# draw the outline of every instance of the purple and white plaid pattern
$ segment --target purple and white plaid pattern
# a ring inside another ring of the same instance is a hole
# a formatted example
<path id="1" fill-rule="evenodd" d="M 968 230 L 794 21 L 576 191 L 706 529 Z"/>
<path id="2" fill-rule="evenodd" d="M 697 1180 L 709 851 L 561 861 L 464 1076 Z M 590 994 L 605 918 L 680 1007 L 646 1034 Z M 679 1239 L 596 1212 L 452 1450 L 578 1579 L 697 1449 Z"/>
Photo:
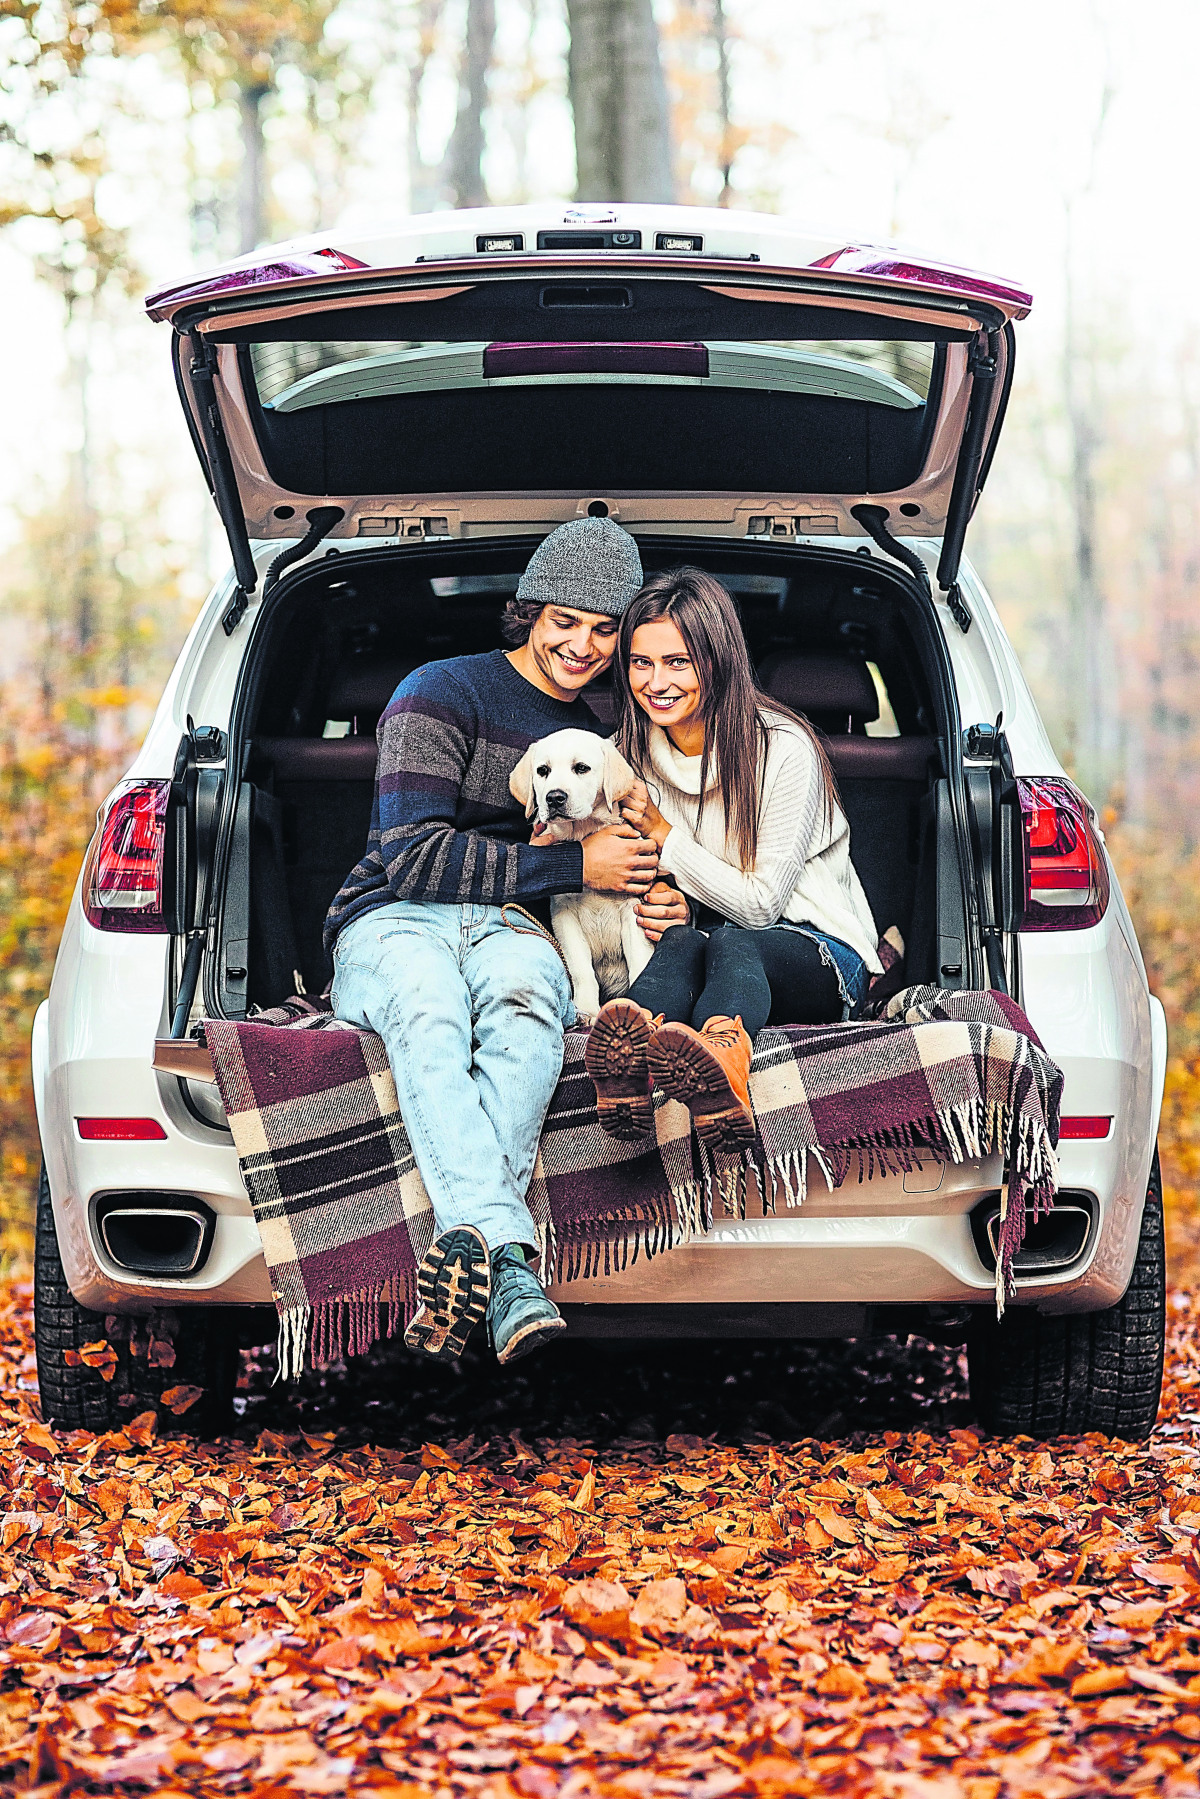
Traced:
<path id="1" fill-rule="evenodd" d="M 1007 1163 L 996 1287 L 998 1310 L 1012 1290 L 1012 1264 L 1030 1208 L 1035 1219 L 1054 1202 L 1061 1076 L 1015 1003 L 993 993 L 945 993 L 929 987 L 908 989 L 888 1002 L 883 1019 L 761 1031 L 749 1080 L 759 1136 L 745 1158 L 697 1158 L 686 1108 L 657 1095 L 653 1144 L 620 1143 L 601 1129 L 583 1059 L 585 1032 L 567 1033 L 563 1072 L 547 1116 L 528 1200 L 538 1228 L 543 1277 L 568 1281 L 625 1267 L 641 1253 L 657 1254 L 711 1227 L 715 1198 L 727 1212 L 744 1210 L 748 1181 L 757 1183 L 767 1209 L 803 1203 L 810 1154 L 834 1187 L 851 1172 L 906 1171 L 924 1155 L 957 1163 L 1002 1151 Z M 338 1023 L 325 1008 L 297 1000 L 244 1024 L 210 1020 L 204 1029 L 264 1249 L 280 1320 L 280 1372 L 367 1350 L 382 1333 L 393 1333 L 415 1307 L 415 1269 L 433 1237 L 433 1213 L 413 1156 L 380 1038 Z"/>

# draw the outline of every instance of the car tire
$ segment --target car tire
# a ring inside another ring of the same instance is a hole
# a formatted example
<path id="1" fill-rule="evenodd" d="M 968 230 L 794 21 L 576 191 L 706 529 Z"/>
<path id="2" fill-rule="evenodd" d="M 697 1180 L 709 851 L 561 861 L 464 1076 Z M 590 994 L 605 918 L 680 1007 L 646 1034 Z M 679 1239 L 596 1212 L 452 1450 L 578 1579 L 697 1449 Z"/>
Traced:
<path id="1" fill-rule="evenodd" d="M 1157 1149 L 1152 1163 L 1133 1272 L 1126 1294 L 1115 1306 L 1093 1314 L 1045 1316 L 1026 1308 L 1010 1307 L 1000 1322 L 989 1315 L 975 1319 L 967 1345 L 971 1396 L 978 1420 L 992 1433 L 1039 1437 L 1096 1432 L 1136 1442 L 1150 1437 L 1161 1395 L 1166 1323 L 1166 1283 L 1161 1174 Z"/>
<path id="2" fill-rule="evenodd" d="M 67 1284 L 58 1243 L 47 1175 L 43 1167 L 38 1187 L 34 1278 L 35 1346 L 43 1420 L 63 1428 L 103 1432 L 116 1430 L 147 1411 L 155 1411 L 160 1429 L 181 1429 L 199 1436 L 215 1436 L 229 1426 L 239 1363 L 238 1334 L 224 1308 L 186 1308 L 177 1313 L 158 1312 L 145 1317 L 109 1316 L 86 1309 L 75 1300 Z M 200 1397 L 178 1415 L 163 1403 L 163 1393 L 182 1386 L 200 1388 Z M 110 1378 L 77 1358 L 88 1345 L 108 1344 L 117 1360 L 106 1359 Z"/>

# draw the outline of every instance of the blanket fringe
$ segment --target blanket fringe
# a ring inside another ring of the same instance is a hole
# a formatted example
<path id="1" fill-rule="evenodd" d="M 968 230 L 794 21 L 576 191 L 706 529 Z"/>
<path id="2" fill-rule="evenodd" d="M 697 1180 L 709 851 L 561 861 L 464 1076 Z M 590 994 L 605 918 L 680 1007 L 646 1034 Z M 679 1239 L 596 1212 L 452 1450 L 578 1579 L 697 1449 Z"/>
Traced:
<path id="1" fill-rule="evenodd" d="M 1001 1149 L 1005 1155 L 995 1287 L 998 1319 L 1015 1290 L 1012 1262 L 1023 1241 L 1028 1216 L 1035 1222 L 1052 1208 L 1058 1183 L 1058 1157 L 1044 1119 L 1006 1103 L 977 1100 L 948 1104 L 921 1120 L 875 1130 L 849 1142 L 786 1151 L 753 1168 L 765 1213 L 773 1215 L 780 1196 L 788 1208 L 800 1207 L 807 1197 L 807 1159 L 810 1154 L 820 1167 L 830 1191 L 843 1184 L 856 1163 L 859 1182 L 881 1175 L 907 1173 L 932 1154 L 957 1164 L 983 1159 Z M 735 1165 L 716 1171 L 702 1156 L 706 1186 L 710 1192 L 715 1184 L 727 1216 L 738 1206 L 738 1216 L 745 1216 L 745 1170 Z"/>
<path id="2" fill-rule="evenodd" d="M 298 1379 L 304 1369 L 306 1347 L 313 1311 L 307 1303 L 280 1309 L 277 1343 L 277 1366 L 275 1381 Z"/>
<path id="3" fill-rule="evenodd" d="M 410 1279 L 396 1273 L 376 1287 L 330 1298 L 313 1304 L 301 1304 L 279 1309 L 276 1381 L 299 1379 L 307 1366 L 324 1367 L 348 1357 L 365 1355 L 382 1337 L 391 1337 L 416 1308 L 415 1269 Z M 385 1307 L 387 1311 L 386 1327 L 381 1316 Z"/>
<path id="4" fill-rule="evenodd" d="M 702 1182 L 692 1179 L 677 1182 L 659 1202 L 642 1202 L 624 1209 L 615 1208 L 601 1220 L 587 1218 L 559 1219 L 557 1233 L 549 1221 L 538 1226 L 538 1245 L 543 1258 L 539 1275 L 545 1285 L 609 1276 L 626 1271 L 644 1254 L 648 1261 L 669 1249 L 680 1247 L 712 1228 L 711 1204 Z"/>

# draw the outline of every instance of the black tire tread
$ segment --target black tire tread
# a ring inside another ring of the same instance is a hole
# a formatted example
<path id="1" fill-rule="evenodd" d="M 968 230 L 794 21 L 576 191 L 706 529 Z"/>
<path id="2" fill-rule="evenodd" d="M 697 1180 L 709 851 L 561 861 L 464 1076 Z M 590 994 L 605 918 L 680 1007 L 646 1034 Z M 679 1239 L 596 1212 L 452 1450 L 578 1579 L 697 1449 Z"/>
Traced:
<path id="1" fill-rule="evenodd" d="M 991 1316 L 977 1319 L 968 1345 L 971 1397 L 980 1421 L 991 1433 L 1042 1438 L 1092 1432 L 1134 1441 L 1146 1440 L 1153 1429 L 1161 1394 L 1166 1326 L 1166 1283 L 1161 1172 L 1157 1149 L 1152 1162 L 1133 1273 L 1126 1293 L 1115 1306 L 1096 1313 L 1046 1317 L 1028 1308 L 1010 1308 L 999 1323 Z"/>
<path id="2" fill-rule="evenodd" d="M 118 1429 L 138 1414 L 154 1410 L 161 1429 L 181 1429 L 199 1436 L 214 1436 L 228 1426 L 239 1361 L 237 1333 L 224 1308 L 185 1308 L 175 1340 L 176 1362 L 169 1370 L 149 1366 L 145 1356 L 132 1357 L 128 1342 L 112 1341 L 119 1360 L 113 1380 L 105 1382 L 97 1369 L 67 1363 L 65 1354 L 102 1339 L 112 1340 L 105 1315 L 82 1307 L 69 1291 L 61 1259 L 47 1175 L 43 1167 L 38 1186 L 34 1270 L 35 1346 L 43 1420 L 65 1429 L 84 1429 L 97 1434 Z M 162 1392 L 177 1384 L 202 1387 L 202 1397 L 179 1418 L 161 1404 Z"/>

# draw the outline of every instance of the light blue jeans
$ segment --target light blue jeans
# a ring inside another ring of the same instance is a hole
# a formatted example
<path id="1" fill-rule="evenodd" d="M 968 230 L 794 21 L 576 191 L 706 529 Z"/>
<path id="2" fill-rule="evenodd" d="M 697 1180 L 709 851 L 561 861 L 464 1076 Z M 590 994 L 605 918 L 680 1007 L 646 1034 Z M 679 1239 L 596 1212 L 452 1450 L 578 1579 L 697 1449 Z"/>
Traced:
<path id="1" fill-rule="evenodd" d="M 401 1113 L 440 1233 L 463 1224 L 476 1227 L 493 1250 L 508 1242 L 534 1246 L 536 1233 L 526 1199 L 544 1119 L 562 1069 L 564 1028 L 575 1019 L 569 976 L 551 943 L 508 927 L 496 906 L 394 900 L 345 925 L 335 941 L 332 1001 L 336 1017 L 381 1036 L 396 1083 Z"/>

